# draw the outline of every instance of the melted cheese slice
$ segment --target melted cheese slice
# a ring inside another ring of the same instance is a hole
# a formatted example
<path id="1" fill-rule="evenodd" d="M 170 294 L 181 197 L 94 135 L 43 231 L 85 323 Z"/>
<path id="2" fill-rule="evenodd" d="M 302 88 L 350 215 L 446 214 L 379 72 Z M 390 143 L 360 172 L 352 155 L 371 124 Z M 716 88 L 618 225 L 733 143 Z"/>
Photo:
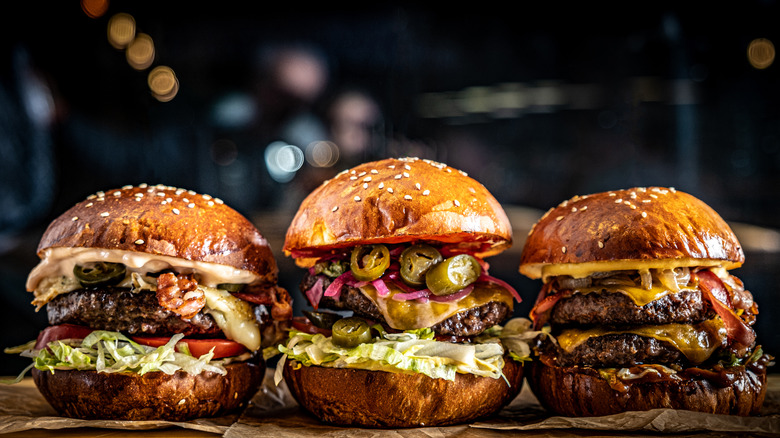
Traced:
<path id="1" fill-rule="evenodd" d="M 590 338 L 614 334 L 634 334 L 639 336 L 652 338 L 670 343 L 693 363 L 698 364 L 708 359 L 717 348 L 723 345 L 726 338 L 726 330 L 722 322 L 718 317 L 695 325 L 685 324 L 668 324 L 653 326 L 649 325 L 637 327 L 626 330 L 608 330 L 596 328 L 586 330 L 572 329 L 565 330 L 560 334 L 556 338 L 561 348 L 566 352 L 570 352 Z"/>
<path id="2" fill-rule="evenodd" d="M 550 277 L 566 275 L 576 278 L 583 278 L 598 272 L 604 272 L 626 270 L 632 270 L 636 271 L 648 269 L 672 269 L 680 267 L 712 267 L 721 266 L 727 269 L 734 269 L 741 264 L 725 260 L 707 259 L 680 258 L 676 259 L 630 260 L 619 260 L 595 262 L 550 264 L 544 265 L 530 265 L 525 268 L 531 274 L 538 274 L 531 278 L 542 278 L 545 283 Z"/>
<path id="3" fill-rule="evenodd" d="M 610 287 L 600 286 L 575 289 L 574 292 L 583 294 L 604 292 L 609 293 L 621 293 L 629 297 L 637 306 L 641 307 L 653 301 L 660 299 L 669 294 L 678 293 L 670 290 L 659 282 L 654 281 L 652 287 L 648 290 L 640 287 L 630 286 L 614 286 Z M 679 291 L 693 291 L 696 289 L 690 288 L 684 288 Z"/>
<path id="4" fill-rule="evenodd" d="M 395 294 L 405 292 L 391 282 L 385 282 L 391 293 L 385 297 L 379 297 L 376 289 L 370 284 L 360 288 L 363 294 L 371 300 L 377 307 L 390 327 L 399 330 L 407 330 L 430 327 L 447 319 L 459 312 L 472 308 L 479 307 L 492 301 L 506 304 L 511 311 L 514 302 L 511 293 L 502 287 L 491 284 L 480 284 L 475 286 L 471 293 L 457 301 L 441 303 L 430 300 L 426 303 L 421 303 L 415 300 L 397 301 L 392 298 Z"/>
<path id="5" fill-rule="evenodd" d="M 204 311 L 212 316 L 219 327 L 225 333 L 226 337 L 245 346 L 251 351 L 257 351 L 261 345 L 261 333 L 251 305 L 245 301 L 235 297 L 229 292 L 225 290 L 201 286 L 200 289 L 204 291 L 206 302 Z"/>

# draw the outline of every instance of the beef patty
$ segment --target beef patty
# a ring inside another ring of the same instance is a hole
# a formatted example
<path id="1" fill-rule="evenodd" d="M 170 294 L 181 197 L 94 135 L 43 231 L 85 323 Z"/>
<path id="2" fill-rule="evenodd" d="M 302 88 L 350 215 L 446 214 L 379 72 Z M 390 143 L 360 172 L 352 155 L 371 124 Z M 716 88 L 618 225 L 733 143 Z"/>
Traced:
<path id="1" fill-rule="evenodd" d="M 556 303 L 552 311 L 550 323 L 560 326 L 568 325 L 589 326 L 597 325 L 602 326 L 650 325 L 674 323 L 696 323 L 715 317 L 715 312 L 702 297 L 701 292 L 697 290 L 669 294 L 644 306 L 637 306 L 631 298 L 622 293 L 593 293 L 583 294 L 577 293 Z"/>
<path id="2" fill-rule="evenodd" d="M 190 319 L 184 319 L 179 315 L 161 307 L 158 302 L 155 292 L 150 291 L 134 292 L 126 288 L 103 287 L 99 288 L 81 289 L 57 296 L 47 304 L 47 309 L 49 324 L 53 325 L 67 323 L 85 326 L 89 328 L 123 332 L 133 334 L 168 335 L 182 332 L 185 336 L 196 335 L 211 335 L 223 333 L 210 314 L 200 312 Z"/>
<path id="3" fill-rule="evenodd" d="M 510 316 L 511 310 L 506 304 L 497 302 L 489 302 L 481 306 L 461 311 L 430 328 L 439 335 L 462 336 L 474 336 L 495 325 L 500 323 Z M 356 315 L 375 320 L 384 322 L 384 317 L 372 300 L 367 297 L 358 289 L 344 284 L 338 299 L 323 296 L 319 304 L 322 307 L 340 310 L 352 310 Z M 300 287 L 303 293 L 316 283 L 318 276 L 306 273 L 302 281 Z M 323 289 L 326 289 L 332 280 L 326 276 L 321 276 L 324 280 Z"/>
<path id="4" fill-rule="evenodd" d="M 598 368 L 619 368 L 648 363 L 661 364 L 685 363 L 687 359 L 681 352 L 669 343 L 652 338 L 625 333 L 627 334 L 612 334 L 591 338 L 568 352 L 551 343 L 545 343 L 545 352 L 556 357 L 560 366 L 588 366 Z"/>

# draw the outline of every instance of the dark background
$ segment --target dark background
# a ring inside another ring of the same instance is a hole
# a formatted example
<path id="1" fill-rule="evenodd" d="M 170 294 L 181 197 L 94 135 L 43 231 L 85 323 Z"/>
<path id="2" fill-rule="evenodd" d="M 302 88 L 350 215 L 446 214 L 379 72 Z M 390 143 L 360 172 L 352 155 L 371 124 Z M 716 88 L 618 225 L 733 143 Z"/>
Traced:
<path id="1" fill-rule="evenodd" d="M 361 161 L 408 154 L 439 160 L 466 171 L 487 186 L 506 208 L 515 229 L 514 248 L 491 260 L 491 273 L 512 283 L 525 299 L 515 311 L 526 315 L 540 286 L 516 272 L 526 231 L 543 211 L 576 194 L 645 185 L 672 186 L 700 197 L 731 223 L 746 250 L 747 264 L 735 272 L 755 295 L 761 310 L 756 327 L 760 340 L 771 353 L 780 352 L 780 338 L 771 319 L 780 308 L 773 283 L 780 268 L 780 130 L 778 64 L 757 70 L 747 61 L 748 44 L 758 37 L 778 43 L 778 1 L 708 2 L 634 2 L 583 6 L 561 2 L 520 2 L 513 9 L 470 2 L 444 9 L 402 4 L 361 6 L 283 4 L 246 2 L 112 1 L 106 14 L 92 19 L 73 1 L 19 2 L 0 16 L 0 283 L 1 346 L 18 345 L 34 337 L 46 324 L 45 312 L 34 313 L 23 282 L 38 260 L 34 250 L 47 223 L 92 192 L 143 182 L 178 186 L 219 197 L 254 220 L 278 254 L 282 283 L 296 297 L 300 273 L 279 251 L 287 224 L 303 196 L 326 178 Z M 306 162 L 285 180 L 274 180 L 263 158 L 267 146 L 277 140 L 305 149 L 311 141 L 328 139 L 343 146 L 337 163 L 320 169 Z M 318 62 L 327 80 L 314 95 L 303 96 L 281 89 L 266 67 L 277 51 L 291 48 Z M 139 71 L 128 66 L 123 50 L 112 47 L 106 38 L 109 18 L 121 12 L 133 15 L 138 30 L 153 38 L 157 55 L 152 67 Z M 350 150 L 336 128 L 345 122 L 332 116 L 337 101 L 349 91 L 359 91 L 377 111 L 351 127 L 366 140 Z M 158 64 L 172 67 L 180 84 L 177 96 L 167 103 L 154 99 L 147 84 L 147 73 Z M 28 361 L 8 356 L 1 361 L 0 374 L 16 374 Z"/>

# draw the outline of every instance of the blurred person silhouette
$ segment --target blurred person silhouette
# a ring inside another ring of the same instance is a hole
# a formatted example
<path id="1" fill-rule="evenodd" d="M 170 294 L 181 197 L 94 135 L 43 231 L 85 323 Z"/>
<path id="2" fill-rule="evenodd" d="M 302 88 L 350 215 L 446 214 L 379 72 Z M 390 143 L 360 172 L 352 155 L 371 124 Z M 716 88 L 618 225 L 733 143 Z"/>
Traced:
<path id="1" fill-rule="evenodd" d="M 323 120 L 315 113 L 315 108 L 326 89 L 330 78 L 328 57 L 314 45 L 295 42 L 265 44 L 259 49 L 252 72 L 253 76 L 248 93 L 240 100 L 246 121 L 239 126 L 216 127 L 212 155 L 229 152 L 229 160 L 215 160 L 217 165 L 210 186 L 214 187 L 212 191 L 243 212 L 274 209 L 288 205 L 286 192 L 290 179 L 296 174 L 283 169 L 275 174 L 267 154 L 269 146 L 279 142 L 293 146 L 302 152 L 308 144 L 326 138 L 327 133 Z"/>

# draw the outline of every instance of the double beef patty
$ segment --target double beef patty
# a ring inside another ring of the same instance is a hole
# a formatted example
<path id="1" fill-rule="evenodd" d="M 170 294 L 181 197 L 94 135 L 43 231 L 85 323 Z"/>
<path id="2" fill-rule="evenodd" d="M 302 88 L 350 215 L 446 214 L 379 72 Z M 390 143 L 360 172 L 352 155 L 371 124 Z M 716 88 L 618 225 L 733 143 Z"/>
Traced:
<path id="1" fill-rule="evenodd" d="M 701 292 L 697 290 L 669 294 L 644 306 L 637 306 L 631 298 L 621 293 L 603 293 L 575 294 L 558 302 L 552 310 L 550 321 L 556 328 L 571 327 L 581 328 L 600 327 L 618 329 L 633 326 L 671 324 L 673 323 L 694 324 L 715 317 L 715 311 L 702 300 Z M 555 356 L 561 366 L 622 367 L 645 363 L 658 363 L 665 364 L 684 363 L 688 360 L 679 350 L 667 342 L 648 337 L 627 333 L 608 335 L 590 338 L 569 352 L 564 351 L 555 345 L 546 345 L 547 350 Z"/>
<path id="2" fill-rule="evenodd" d="M 461 311 L 430 328 L 439 335 L 462 336 L 472 336 L 480 334 L 485 330 L 501 322 L 510 315 L 511 309 L 504 303 L 490 302 L 479 307 Z M 358 289 L 345 285 L 342 289 L 338 299 L 323 296 L 319 306 L 339 310 L 351 310 L 357 315 L 379 321 L 385 321 L 377 306 Z M 313 287 L 319 277 L 306 273 L 302 281 L 300 287 L 303 292 Z M 324 280 L 323 288 L 326 289 L 332 280 L 328 277 L 322 276 Z"/>
<path id="3" fill-rule="evenodd" d="M 105 287 L 101 288 L 81 289 L 57 296 L 47 304 L 49 324 L 53 325 L 67 323 L 81 325 L 96 329 L 119 331 L 131 334 L 167 335 L 181 333 L 186 336 L 195 335 L 211 335 L 223 333 L 209 313 L 198 312 L 192 319 L 184 319 L 179 315 L 163 308 L 159 305 L 155 291 L 132 292 L 126 288 Z"/>

